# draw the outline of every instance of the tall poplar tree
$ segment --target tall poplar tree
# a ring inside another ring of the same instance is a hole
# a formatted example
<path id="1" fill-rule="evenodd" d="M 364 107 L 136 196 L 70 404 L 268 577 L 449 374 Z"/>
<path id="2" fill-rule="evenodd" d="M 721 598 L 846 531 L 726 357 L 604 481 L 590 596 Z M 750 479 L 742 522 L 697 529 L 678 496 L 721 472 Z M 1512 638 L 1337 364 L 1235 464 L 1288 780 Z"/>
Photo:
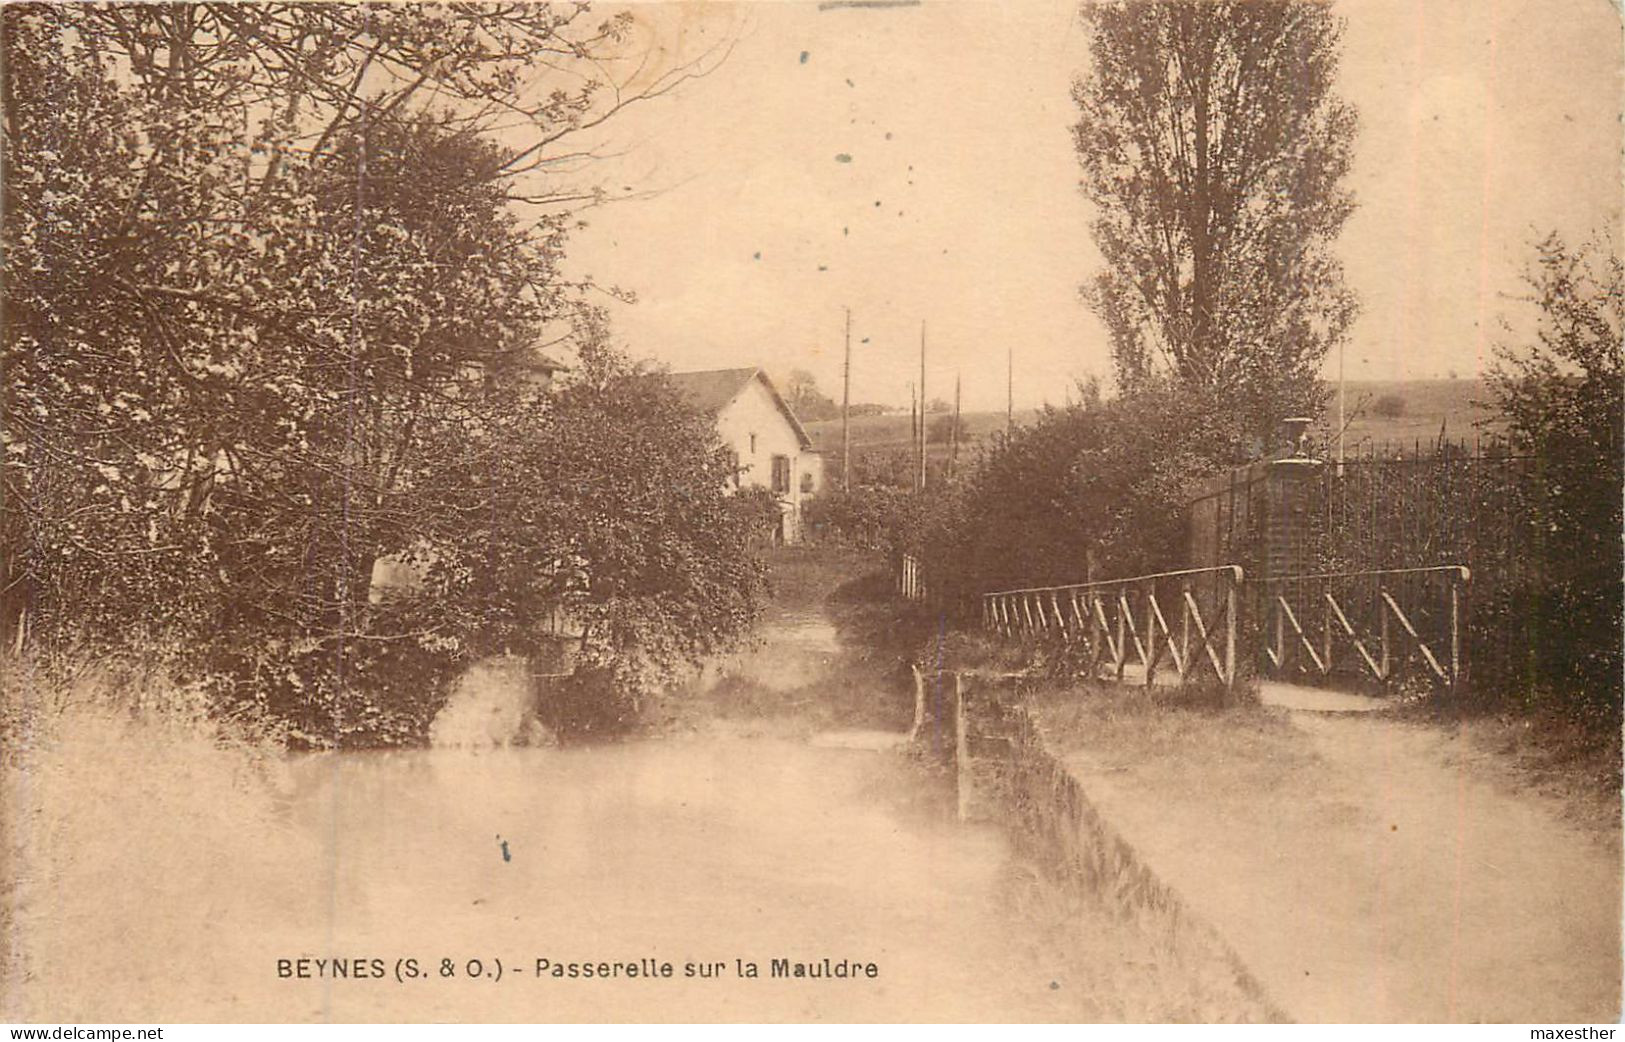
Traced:
<path id="1" fill-rule="evenodd" d="M 1266 429 L 1282 416 L 1318 404 L 1318 366 L 1344 335 L 1357 310 L 1332 244 L 1355 204 L 1344 183 L 1350 163 L 1357 116 L 1335 91 L 1342 23 L 1325 3 L 1288 0 L 1133 0 L 1086 4 L 1081 15 L 1092 30 L 1092 70 L 1073 87 L 1081 117 L 1074 130 L 1084 191 L 1096 208 L 1093 234 L 1107 264 L 1083 292 L 1109 330 L 1117 381 L 1127 391 L 1164 376 L 1184 387 L 1216 393 L 1243 413 L 1254 431 Z"/>

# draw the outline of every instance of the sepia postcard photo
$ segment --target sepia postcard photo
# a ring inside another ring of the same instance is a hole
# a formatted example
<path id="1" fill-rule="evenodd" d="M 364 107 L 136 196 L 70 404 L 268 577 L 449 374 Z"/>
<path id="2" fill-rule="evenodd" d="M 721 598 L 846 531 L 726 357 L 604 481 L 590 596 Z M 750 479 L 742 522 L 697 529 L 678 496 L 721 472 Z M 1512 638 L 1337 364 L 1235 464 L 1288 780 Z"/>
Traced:
<path id="1" fill-rule="evenodd" d="M 1616 0 L 805 0 L 746 2 L 114 2 L 4 3 L 0 559 L 0 1021 L 86 1039 L 73 1025 L 682 1023 L 1520 1024 L 1531 1038 L 1610 1038 L 1621 1017 L 1621 807 L 1625 21 Z"/>

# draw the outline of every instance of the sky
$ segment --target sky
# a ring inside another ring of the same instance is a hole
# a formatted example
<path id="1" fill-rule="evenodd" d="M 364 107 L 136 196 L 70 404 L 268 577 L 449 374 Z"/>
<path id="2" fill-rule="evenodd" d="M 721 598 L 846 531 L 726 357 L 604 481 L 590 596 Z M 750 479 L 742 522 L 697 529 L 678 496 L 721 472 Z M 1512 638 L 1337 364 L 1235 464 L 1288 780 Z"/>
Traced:
<path id="1" fill-rule="evenodd" d="M 570 244 L 569 271 L 637 296 L 630 305 L 606 297 L 616 338 L 633 354 L 682 370 L 763 364 L 776 379 L 805 368 L 838 400 L 846 309 L 851 310 L 853 400 L 907 405 L 924 324 L 927 396 L 949 398 L 961 378 L 966 409 L 1003 409 L 1008 351 L 1013 353 L 1016 406 L 1063 402 L 1081 378 L 1111 374 L 1106 334 L 1077 292 L 1098 266 L 1073 148 L 1071 82 L 1088 71 L 1088 36 L 1072 2 L 929 0 L 915 6 L 862 7 L 796 2 L 633 5 L 652 69 L 692 59 L 721 44 L 730 50 L 712 72 L 607 123 L 601 147 L 612 155 L 593 170 L 628 198 L 590 211 Z M 1514 338 L 1531 320 L 1517 296 L 1531 241 L 1554 229 L 1575 240 L 1597 235 L 1618 251 L 1621 217 L 1621 17 L 1609 0 L 1337 0 L 1346 23 L 1340 89 L 1362 119 L 1349 184 L 1360 206 L 1337 243 L 1362 308 L 1342 359 L 1348 379 L 1420 379 L 1481 372 L 1510 321 Z"/>

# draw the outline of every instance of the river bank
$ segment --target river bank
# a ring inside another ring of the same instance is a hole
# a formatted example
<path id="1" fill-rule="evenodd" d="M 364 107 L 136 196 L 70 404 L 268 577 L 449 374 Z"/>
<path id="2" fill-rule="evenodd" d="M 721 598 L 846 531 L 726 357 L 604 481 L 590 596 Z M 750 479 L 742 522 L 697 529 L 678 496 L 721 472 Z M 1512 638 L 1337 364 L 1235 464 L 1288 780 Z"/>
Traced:
<path id="1" fill-rule="evenodd" d="M 1294 1019 L 1324 1022 L 1612 1022 L 1620 1011 L 1620 858 L 1618 829 L 1547 794 L 1508 782 L 1506 765 L 1460 754 L 1465 738 L 1394 715 L 1293 712 L 1240 701 L 1227 707 L 1186 705 L 1130 687 L 1038 685 L 1023 698 L 1046 747 L 1140 861 L 1197 916 L 1214 927 L 1271 999 Z"/>

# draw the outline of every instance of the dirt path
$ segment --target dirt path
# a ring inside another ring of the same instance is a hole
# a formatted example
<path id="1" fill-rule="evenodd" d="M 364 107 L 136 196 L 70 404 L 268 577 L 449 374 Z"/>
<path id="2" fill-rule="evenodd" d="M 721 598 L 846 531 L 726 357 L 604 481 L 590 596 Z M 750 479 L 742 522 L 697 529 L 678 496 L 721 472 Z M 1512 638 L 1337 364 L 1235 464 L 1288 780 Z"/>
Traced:
<path id="1" fill-rule="evenodd" d="M 1617 840 L 1575 830 L 1544 797 L 1510 793 L 1480 766 L 1449 764 L 1447 732 L 1372 715 L 1293 712 L 1270 740 L 1278 747 L 1269 764 L 1230 762 L 1185 743 L 1198 771 L 1156 757 L 1184 755 L 1177 746 L 1140 754 L 1096 746 L 1068 757 L 1090 796 L 1157 873 L 1224 936 L 1273 999 L 1295 1018 L 1311 1021 L 1614 1022 L 1620 1017 L 1620 857 Z M 1262 747 L 1230 760 L 1257 760 Z"/>

